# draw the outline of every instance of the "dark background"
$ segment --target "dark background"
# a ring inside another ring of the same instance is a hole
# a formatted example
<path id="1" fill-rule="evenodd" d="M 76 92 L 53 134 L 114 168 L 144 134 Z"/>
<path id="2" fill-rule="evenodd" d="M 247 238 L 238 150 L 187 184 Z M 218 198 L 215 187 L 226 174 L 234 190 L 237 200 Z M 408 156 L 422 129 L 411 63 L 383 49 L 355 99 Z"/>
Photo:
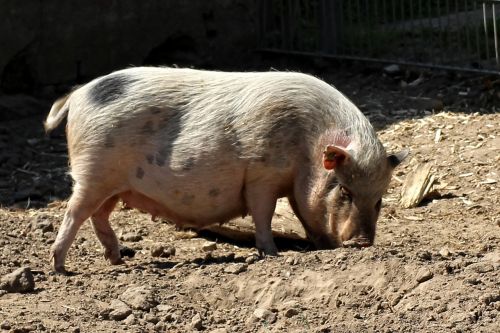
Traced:
<path id="1" fill-rule="evenodd" d="M 92 78 L 127 66 L 150 65 L 189 66 L 198 68 L 231 70 L 257 68 L 259 64 L 259 56 L 255 51 L 257 47 L 256 18 L 257 1 L 237 0 L 217 0 L 213 1 L 197 0 L 145 1 L 141 0 L 37 1 L 8 0 L 0 2 L 0 91 L 5 94 L 32 94 L 47 97 L 63 92 L 69 85 L 85 82 Z"/>

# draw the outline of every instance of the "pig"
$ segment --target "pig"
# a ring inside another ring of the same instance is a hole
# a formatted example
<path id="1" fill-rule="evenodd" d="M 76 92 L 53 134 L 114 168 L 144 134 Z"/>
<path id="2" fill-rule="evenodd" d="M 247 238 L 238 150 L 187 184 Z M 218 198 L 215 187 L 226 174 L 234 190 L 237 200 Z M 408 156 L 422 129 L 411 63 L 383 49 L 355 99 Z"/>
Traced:
<path id="1" fill-rule="evenodd" d="M 278 252 L 271 231 L 271 223 L 277 199 L 286 196 L 310 239 L 319 250 L 345 246 L 369 246 L 373 244 L 382 197 L 388 186 L 393 169 L 406 157 L 406 151 L 388 155 L 370 123 L 355 105 L 337 90 L 323 81 L 310 75 L 293 72 L 223 72 L 173 68 L 137 67 L 113 72 L 77 88 L 54 103 L 45 122 L 46 131 L 51 131 L 67 117 L 66 131 L 73 188 L 64 217 L 51 251 L 51 261 L 55 272 L 65 273 L 65 258 L 80 226 L 89 218 L 110 264 L 122 264 L 118 240 L 109 223 L 109 217 L 119 199 L 129 206 L 169 220 L 178 226 L 200 228 L 250 214 L 255 225 L 256 247 L 261 255 L 275 256 Z"/>

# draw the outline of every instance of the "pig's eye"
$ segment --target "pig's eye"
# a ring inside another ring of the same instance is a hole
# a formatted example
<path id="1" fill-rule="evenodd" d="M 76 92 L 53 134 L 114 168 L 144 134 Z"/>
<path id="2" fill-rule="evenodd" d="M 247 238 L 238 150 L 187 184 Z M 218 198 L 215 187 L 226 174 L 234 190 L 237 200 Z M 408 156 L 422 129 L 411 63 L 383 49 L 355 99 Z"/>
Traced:
<path id="1" fill-rule="evenodd" d="M 347 190 L 344 186 L 340 186 L 340 194 L 341 198 L 345 200 L 352 201 L 352 196 L 349 190 Z"/>
<path id="2" fill-rule="evenodd" d="M 380 211 L 382 202 L 382 199 L 381 199 L 378 201 L 377 202 L 375 206 L 376 211 Z"/>

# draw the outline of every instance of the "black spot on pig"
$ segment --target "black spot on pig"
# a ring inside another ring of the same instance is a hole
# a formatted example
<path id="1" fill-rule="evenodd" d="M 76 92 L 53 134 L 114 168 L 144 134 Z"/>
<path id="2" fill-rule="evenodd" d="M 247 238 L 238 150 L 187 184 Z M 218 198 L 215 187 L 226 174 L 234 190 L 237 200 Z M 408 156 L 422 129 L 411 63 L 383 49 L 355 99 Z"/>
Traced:
<path id="1" fill-rule="evenodd" d="M 138 167 L 136 171 L 136 178 L 141 179 L 143 178 L 145 174 L 144 170 L 140 167 Z"/>
<path id="2" fill-rule="evenodd" d="M 153 124 L 154 123 L 150 120 L 143 125 L 140 131 L 140 134 L 145 134 L 145 135 L 154 133 Z"/>
<path id="3" fill-rule="evenodd" d="M 168 152 L 166 149 L 162 149 L 157 152 L 155 157 L 156 163 L 159 166 L 164 166 L 165 164 Z"/>
<path id="4" fill-rule="evenodd" d="M 214 188 L 210 190 L 209 193 L 208 193 L 210 197 L 217 197 L 220 193 L 220 189 L 216 188 Z"/>
<path id="5" fill-rule="evenodd" d="M 148 163 L 148 164 L 152 164 L 154 160 L 154 156 L 152 154 L 148 154 L 146 155 L 146 159 Z"/>
<path id="6" fill-rule="evenodd" d="M 149 110 L 150 113 L 154 115 L 158 114 L 162 112 L 162 109 L 158 107 L 151 107 Z"/>
<path id="7" fill-rule="evenodd" d="M 90 98 L 95 104 L 100 105 L 105 105 L 118 99 L 123 96 L 127 89 L 127 87 L 136 80 L 130 76 L 126 74 L 120 73 L 114 73 L 100 79 L 91 87 L 89 92 Z"/>
<path id="8" fill-rule="evenodd" d="M 189 157 L 182 165 L 182 171 L 190 171 L 194 166 L 194 159 L 193 157 Z"/>
<path id="9" fill-rule="evenodd" d="M 184 205 L 191 205 L 193 202 L 195 198 L 195 195 L 191 194 L 185 193 L 181 199 L 181 203 Z"/>
<path id="10" fill-rule="evenodd" d="M 105 136 L 104 143 L 104 147 L 107 148 L 111 148 L 115 147 L 115 143 L 112 137 L 109 134 Z"/>

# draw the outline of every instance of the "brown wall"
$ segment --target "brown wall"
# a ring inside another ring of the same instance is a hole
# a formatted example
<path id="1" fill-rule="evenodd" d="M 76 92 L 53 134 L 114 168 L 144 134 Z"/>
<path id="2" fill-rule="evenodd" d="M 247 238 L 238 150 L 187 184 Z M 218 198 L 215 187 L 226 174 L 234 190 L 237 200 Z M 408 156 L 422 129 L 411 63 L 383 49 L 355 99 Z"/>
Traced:
<path id="1" fill-rule="evenodd" d="M 0 5 L 0 89 L 7 93 L 30 92 L 37 88 L 49 85 L 68 84 L 88 79 L 120 68 L 147 63 L 211 68 L 244 69 L 254 61 L 257 40 L 256 31 L 256 0 L 246 0 L 76 0 L 2 0 Z"/>

